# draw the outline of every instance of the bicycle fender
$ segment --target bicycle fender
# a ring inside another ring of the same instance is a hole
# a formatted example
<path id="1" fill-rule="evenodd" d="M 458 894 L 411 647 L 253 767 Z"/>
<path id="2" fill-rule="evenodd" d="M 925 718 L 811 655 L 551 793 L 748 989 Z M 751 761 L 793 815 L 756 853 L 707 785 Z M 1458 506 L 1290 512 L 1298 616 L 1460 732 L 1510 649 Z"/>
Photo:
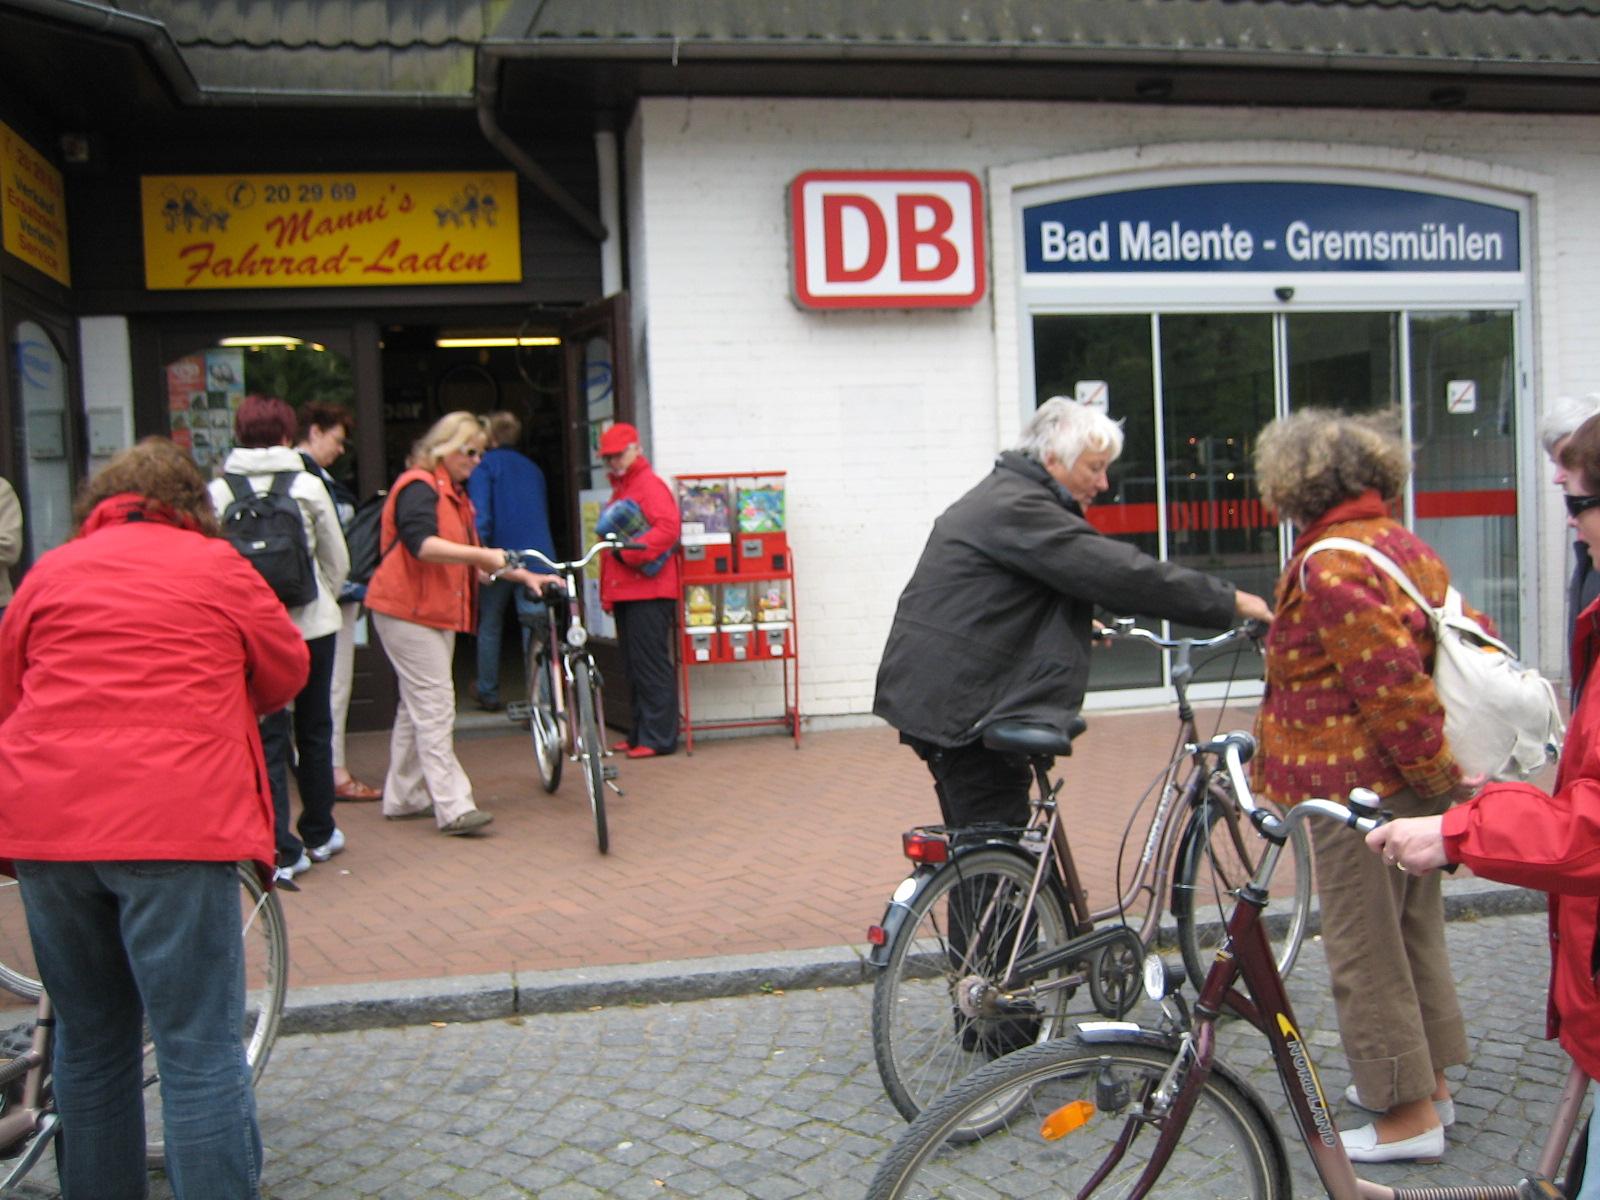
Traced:
<path id="1" fill-rule="evenodd" d="M 937 872 L 940 867 L 923 864 L 916 867 L 912 874 L 902 881 L 894 891 L 879 924 L 885 935 L 881 944 L 871 945 L 867 958 L 871 965 L 881 968 L 886 967 L 889 952 L 900 929 L 910 915 L 913 903 Z"/>
<path id="2" fill-rule="evenodd" d="M 959 861 L 960 853 L 945 863 L 937 865 L 921 864 L 897 886 L 879 924 L 885 934 L 882 944 L 871 946 L 867 958 L 868 964 L 881 968 L 887 966 L 888 953 L 895 941 L 895 936 L 906 921 L 917 898 L 939 872 L 950 868 Z M 979 848 L 1004 848 L 1028 863 L 1030 871 L 1038 860 L 1011 839 L 996 837 L 962 846 L 962 853 Z"/>

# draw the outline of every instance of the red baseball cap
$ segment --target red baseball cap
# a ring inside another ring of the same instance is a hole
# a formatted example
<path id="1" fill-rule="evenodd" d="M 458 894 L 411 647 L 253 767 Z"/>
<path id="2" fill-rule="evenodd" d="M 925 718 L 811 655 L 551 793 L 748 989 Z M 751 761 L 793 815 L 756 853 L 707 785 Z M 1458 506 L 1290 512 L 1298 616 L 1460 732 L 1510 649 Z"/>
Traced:
<path id="1" fill-rule="evenodd" d="M 615 423 L 603 432 L 599 441 L 598 452 L 601 456 L 621 454 L 631 445 L 640 442 L 637 428 L 630 423 Z"/>

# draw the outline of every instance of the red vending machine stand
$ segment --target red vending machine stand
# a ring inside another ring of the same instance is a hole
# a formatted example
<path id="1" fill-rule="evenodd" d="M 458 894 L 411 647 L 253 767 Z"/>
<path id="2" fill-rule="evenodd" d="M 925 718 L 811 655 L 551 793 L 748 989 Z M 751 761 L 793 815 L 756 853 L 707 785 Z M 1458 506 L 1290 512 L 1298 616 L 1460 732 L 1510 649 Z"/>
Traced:
<path id="1" fill-rule="evenodd" d="M 680 722 L 686 753 L 693 754 L 695 731 L 779 725 L 789 731 L 797 748 L 800 742 L 799 679 L 792 556 L 786 539 L 785 472 L 733 472 L 677 476 L 676 483 L 683 528 L 679 553 L 684 591 L 679 661 L 682 704 Z M 693 679 L 699 668 L 763 661 L 780 664 L 782 715 L 734 720 L 695 721 L 692 707 Z"/>

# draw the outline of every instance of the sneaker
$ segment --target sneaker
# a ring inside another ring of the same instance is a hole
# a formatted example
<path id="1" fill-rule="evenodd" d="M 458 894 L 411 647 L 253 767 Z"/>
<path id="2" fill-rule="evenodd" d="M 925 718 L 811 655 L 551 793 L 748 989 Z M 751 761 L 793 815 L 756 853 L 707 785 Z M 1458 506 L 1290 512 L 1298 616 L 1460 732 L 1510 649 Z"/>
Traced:
<path id="1" fill-rule="evenodd" d="M 454 836 L 470 834 L 490 824 L 494 818 L 489 813 L 474 809 L 464 813 L 440 828 L 441 833 Z"/>
<path id="2" fill-rule="evenodd" d="M 277 875 L 279 879 L 291 880 L 296 876 L 310 870 L 313 864 L 313 859 L 303 850 L 297 861 L 292 864 L 279 866 L 277 870 Z"/>
<path id="3" fill-rule="evenodd" d="M 346 844 L 345 837 L 340 829 L 336 828 L 327 843 L 321 846 L 307 849 L 306 854 L 310 861 L 315 863 L 326 862 L 344 849 Z"/>

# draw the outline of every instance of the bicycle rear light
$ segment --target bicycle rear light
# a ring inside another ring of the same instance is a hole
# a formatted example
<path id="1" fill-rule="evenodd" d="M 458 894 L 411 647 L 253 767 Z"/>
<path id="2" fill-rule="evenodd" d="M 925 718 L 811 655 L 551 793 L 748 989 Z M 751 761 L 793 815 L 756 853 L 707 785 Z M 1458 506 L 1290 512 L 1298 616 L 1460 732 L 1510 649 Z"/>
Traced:
<path id="1" fill-rule="evenodd" d="M 887 944 L 888 936 L 884 928 L 880 925 L 871 925 L 867 932 L 867 938 L 870 945 L 877 946 L 882 946 Z"/>
<path id="2" fill-rule="evenodd" d="M 919 831 L 909 831 L 902 836 L 903 851 L 906 857 L 915 863 L 940 864 L 947 862 L 949 858 L 949 844 L 944 838 Z"/>

